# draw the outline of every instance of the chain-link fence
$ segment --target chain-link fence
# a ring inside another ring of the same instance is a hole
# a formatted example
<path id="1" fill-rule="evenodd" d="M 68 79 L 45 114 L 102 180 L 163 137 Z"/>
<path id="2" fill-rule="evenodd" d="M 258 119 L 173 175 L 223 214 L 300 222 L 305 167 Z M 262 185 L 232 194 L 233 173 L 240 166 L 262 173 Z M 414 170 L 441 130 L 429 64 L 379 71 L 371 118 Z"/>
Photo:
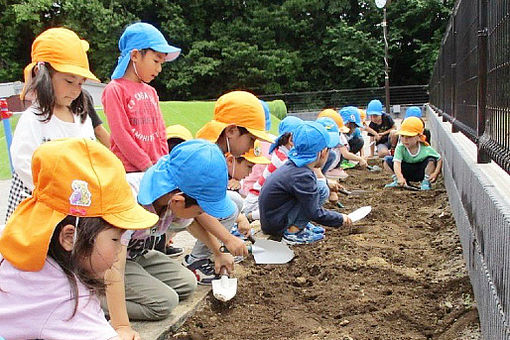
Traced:
<path id="1" fill-rule="evenodd" d="M 484 163 L 493 160 L 510 173 L 510 59 L 510 0 L 489 1 L 485 0 L 458 0 L 443 39 L 439 57 L 435 65 L 430 84 L 430 103 L 444 118 L 452 123 L 454 132 L 459 130 L 478 145 L 478 161 Z"/>

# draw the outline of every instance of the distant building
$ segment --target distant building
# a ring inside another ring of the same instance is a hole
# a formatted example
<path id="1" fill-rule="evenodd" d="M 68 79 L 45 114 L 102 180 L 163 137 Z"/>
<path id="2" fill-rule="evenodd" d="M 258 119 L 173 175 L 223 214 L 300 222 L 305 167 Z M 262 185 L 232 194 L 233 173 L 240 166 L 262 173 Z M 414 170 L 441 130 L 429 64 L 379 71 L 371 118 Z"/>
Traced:
<path id="1" fill-rule="evenodd" d="M 23 88 L 24 83 L 17 81 L 16 82 L 0 83 L 0 98 L 6 98 L 8 103 L 9 110 L 12 112 L 22 112 L 31 105 L 31 101 L 26 100 L 22 101 L 19 96 Z M 91 95 L 94 101 L 94 105 L 98 108 L 102 108 L 101 98 L 104 88 L 106 84 L 87 81 L 83 84 L 83 88 L 87 90 Z"/>

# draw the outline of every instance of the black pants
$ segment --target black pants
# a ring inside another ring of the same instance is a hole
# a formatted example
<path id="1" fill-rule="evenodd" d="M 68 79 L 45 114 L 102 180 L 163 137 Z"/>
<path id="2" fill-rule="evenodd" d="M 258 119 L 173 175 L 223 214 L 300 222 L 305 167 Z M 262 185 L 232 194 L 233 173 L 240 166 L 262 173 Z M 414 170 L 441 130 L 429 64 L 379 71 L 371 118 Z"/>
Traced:
<path id="1" fill-rule="evenodd" d="M 423 180 L 425 175 L 425 170 L 429 163 L 430 162 L 434 162 L 435 165 L 437 161 L 435 157 L 428 157 L 421 162 L 417 163 L 411 163 L 401 162 L 401 167 L 402 173 L 407 182 L 419 182 Z M 394 167 L 393 156 L 385 156 L 384 160 L 394 172 Z"/>

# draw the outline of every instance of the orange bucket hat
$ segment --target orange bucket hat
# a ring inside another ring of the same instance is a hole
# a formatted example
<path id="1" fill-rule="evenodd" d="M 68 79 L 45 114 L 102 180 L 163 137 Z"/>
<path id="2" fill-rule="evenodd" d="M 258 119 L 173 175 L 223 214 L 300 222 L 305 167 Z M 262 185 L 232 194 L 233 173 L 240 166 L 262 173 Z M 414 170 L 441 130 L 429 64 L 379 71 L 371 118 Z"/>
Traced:
<path id="1" fill-rule="evenodd" d="M 20 96 L 23 101 L 26 94 L 26 90 L 32 79 L 32 70 L 38 62 L 48 62 L 53 68 L 59 72 L 72 74 L 100 82 L 99 80 L 89 69 L 89 64 L 86 52 L 90 49 L 88 42 L 80 39 L 76 33 L 66 28 L 50 28 L 37 36 L 32 45 L 31 56 L 32 62 L 24 68 L 24 73 L 25 85 Z"/>
<path id="2" fill-rule="evenodd" d="M 208 140 L 215 143 L 225 128 L 230 125 L 234 125 L 246 128 L 256 138 L 264 140 L 273 143 L 273 138 L 265 130 L 265 114 L 262 104 L 256 96 L 246 91 L 233 91 L 218 98 L 215 104 L 213 120 L 209 122 L 197 132 L 196 137 Z"/>
<path id="3" fill-rule="evenodd" d="M 340 132 L 344 133 L 348 133 L 350 129 L 346 127 L 340 114 L 336 111 L 332 109 L 326 109 L 322 111 L 321 111 L 318 116 L 317 118 L 328 117 L 333 119 L 337 125 Z"/>
<path id="4" fill-rule="evenodd" d="M 19 269 L 27 271 L 38 271 L 42 269 L 46 258 L 50 241 L 56 225 L 69 215 L 81 217 L 100 217 L 116 227 L 123 229 L 143 229 L 153 226 L 158 220 L 158 216 L 147 211 L 135 202 L 131 189 L 126 180 L 124 167 L 114 154 L 98 142 L 86 139 L 68 138 L 48 142 L 41 145 L 34 153 L 32 160 L 32 171 L 35 187 L 33 195 L 22 202 L 10 217 L 0 238 L 0 252 L 5 259 Z"/>
<path id="5" fill-rule="evenodd" d="M 424 123 L 420 118 L 412 116 L 405 119 L 402 123 L 400 129 L 397 134 L 405 136 L 420 136 L 420 141 L 427 145 L 430 145 L 426 142 L 426 138 L 423 134 L 424 128 Z"/>
<path id="6" fill-rule="evenodd" d="M 255 164 L 269 164 L 270 160 L 265 156 L 263 154 L 261 142 L 257 139 L 254 143 L 254 148 L 251 149 L 247 152 L 241 156 L 250 162 L 254 163 Z"/>
<path id="7" fill-rule="evenodd" d="M 179 124 L 175 124 L 177 125 L 171 125 L 166 128 L 166 139 L 175 138 L 184 139 L 182 140 L 187 141 L 193 139 L 193 136 L 191 132 L 185 127 Z"/>

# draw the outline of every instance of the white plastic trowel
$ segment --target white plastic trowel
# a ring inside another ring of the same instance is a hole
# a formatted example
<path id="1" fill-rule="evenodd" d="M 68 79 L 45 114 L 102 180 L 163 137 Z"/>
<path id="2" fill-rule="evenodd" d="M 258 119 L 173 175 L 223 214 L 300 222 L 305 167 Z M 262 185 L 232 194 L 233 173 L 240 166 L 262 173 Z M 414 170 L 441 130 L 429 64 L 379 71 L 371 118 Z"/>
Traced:
<path id="1" fill-rule="evenodd" d="M 212 280 L 212 288 L 213 296 L 217 299 L 223 302 L 229 301 L 236 295 L 237 289 L 237 278 L 229 278 L 226 268 L 222 267 L 221 271 L 221 275 L 220 279 Z"/>
<path id="2" fill-rule="evenodd" d="M 354 223 L 360 220 L 365 217 L 371 212 L 372 208 L 371 206 L 364 206 L 348 214 L 348 216 L 351 220 Z"/>
<path id="3" fill-rule="evenodd" d="M 254 256 L 254 259 L 257 264 L 282 264 L 290 262 L 294 257 L 294 252 L 286 245 L 280 242 L 264 239 L 254 239 L 251 235 L 247 238 L 252 244 L 249 248 L 250 253 Z"/>

